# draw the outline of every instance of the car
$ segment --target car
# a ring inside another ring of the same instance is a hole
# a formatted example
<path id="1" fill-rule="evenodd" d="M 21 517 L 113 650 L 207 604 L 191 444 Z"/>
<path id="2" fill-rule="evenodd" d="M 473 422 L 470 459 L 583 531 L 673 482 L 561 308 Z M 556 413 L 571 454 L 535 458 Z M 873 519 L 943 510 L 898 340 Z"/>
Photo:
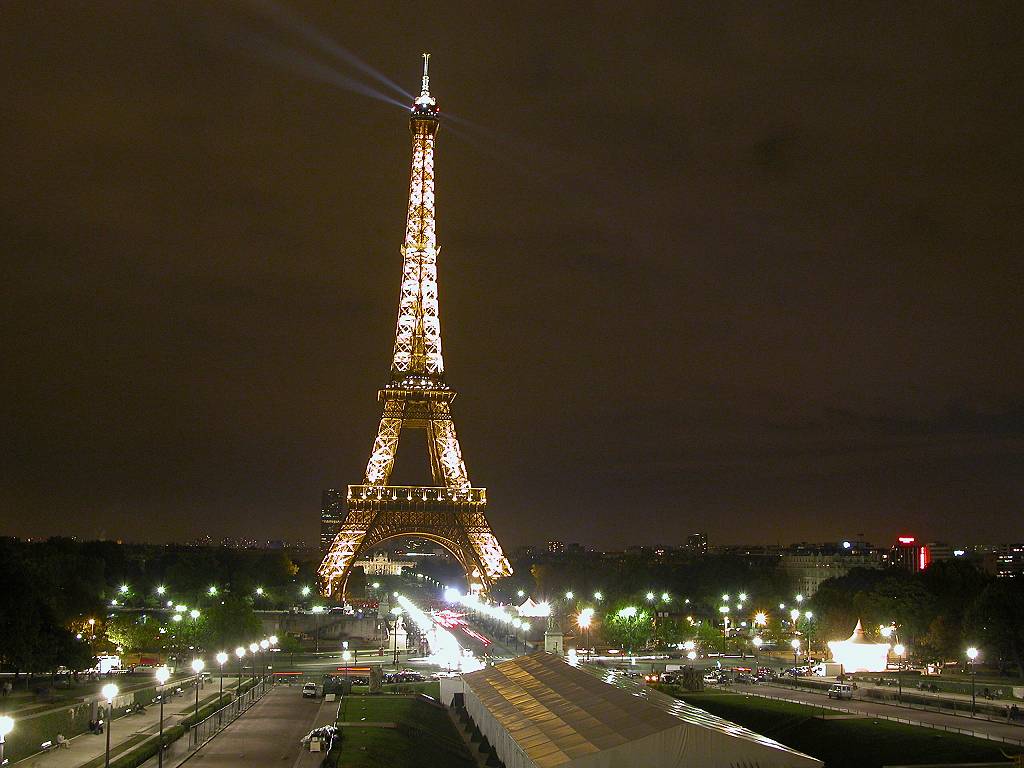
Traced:
<path id="1" fill-rule="evenodd" d="M 828 698 L 844 699 L 852 699 L 853 695 L 852 685 L 845 683 L 834 683 L 829 689 L 828 694 Z"/>
<path id="2" fill-rule="evenodd" d="M 303 685 L 302 692 L 302 697 L 307 698 L 317 698 L 317 684 L 314 682 L 308 682 Z"/>

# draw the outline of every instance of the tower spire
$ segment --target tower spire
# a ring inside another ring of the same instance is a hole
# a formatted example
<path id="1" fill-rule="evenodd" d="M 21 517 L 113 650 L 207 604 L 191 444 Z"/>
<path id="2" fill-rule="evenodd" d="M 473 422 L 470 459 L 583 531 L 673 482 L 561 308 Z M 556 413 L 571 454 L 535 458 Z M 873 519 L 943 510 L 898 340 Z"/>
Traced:
<path id="1" fill-rule="evenodd" d="M 421 96 L 429 96 L 429 78 L 428 69 L 430 53 L 425 52 L 422 54 L 423 60 L 423 72 L 422 81 Z"/>

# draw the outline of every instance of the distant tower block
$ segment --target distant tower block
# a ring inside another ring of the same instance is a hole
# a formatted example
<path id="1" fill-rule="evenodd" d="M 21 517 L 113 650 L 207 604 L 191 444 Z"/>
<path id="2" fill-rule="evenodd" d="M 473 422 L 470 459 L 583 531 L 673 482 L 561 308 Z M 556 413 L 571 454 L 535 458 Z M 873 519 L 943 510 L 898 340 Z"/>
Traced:
<path id="1" fill-rule="evenodd" d="M 406 230 L 402 248 L 403 268 L 397 326 L 389 383 L 377 394 L 383 412 L 362 485 L 349 485 L 343 501 L 347 509 L 318 572 L 324 595 L 342 593 L 355 560 L 381 542 L 400 536 L 420 536 L 444 546 L 464 568 L 471 588 L 486 590 L 498 579 L 511 574 L 511 568 L 486 518 L 486 489 L 471 486 L 450 410 L 455 394 L 445 383 L 439 316 L 434 198 L 434 144 L 439 125 L 437 102 L 429 93 L 428 54 L 424 54 L 422 92 L 413 104 L 411 117 L 412 159 Z M 394 486 L 388 485 L 402 429 L 425 429 L 434 486 Z M 325 518 L 332 521 L 341 514 L 342 499 L 325 500 Z"/>

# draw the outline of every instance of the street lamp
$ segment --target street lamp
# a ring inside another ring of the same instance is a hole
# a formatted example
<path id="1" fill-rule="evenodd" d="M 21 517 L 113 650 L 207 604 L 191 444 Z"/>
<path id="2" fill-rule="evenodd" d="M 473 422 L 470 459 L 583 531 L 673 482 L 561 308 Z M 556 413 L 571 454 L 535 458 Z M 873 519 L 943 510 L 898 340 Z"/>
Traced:
<path id="1" fill-rule="evenodd" d="M 5 715 L 0 717 L 0 766 L 2 766 L 4 762 L 4 757 L 3 757 L 5 738 L 13 729 L 14 725 L 14 720 L 9 716 Z"/>
<path id="2" fill-rule="evenodd" d="M 796 667 L 798 660 L 798 656 L 801 644 L 799 638 L 793 638 L 791 641 L 791 645 L 793 649 L 794 655 L 794 664 L 793 677 L 795 678 L 797 674 Z"/>
<path id="3" fill-rule="evenodd" d="M 645 596 L 647 601 L 652 602 L 650 601 L 654 601 L 655 597 L 654 593 L 650 591 L 648 591 Z"/>
<path id="4" fill-rule="evenodd" d="M 314 615 L 314 630 L 315 650 L 318 654 L 319 648 L 319 634 L 318 630 L 319 624 L 319 616 L 324 610 L 324 606 L 314 605 L 311 609 L 312 614 Z"/>
<path id="5" fill-rule="evenodd" d="M 110 734 L 112 726 L 113 699 L 117 696 L 119 690 L 117 685 L 111 683 L 104 686 L 100 691 L 108 703 L 108 711 L 106 735 L 105 768 L 109 768 L 110 760 Z"/>
<path id="6" fill-rule="evenodd" d="M 901 702 L 902 692 L 902 676 L 903 658 L 906 652 L 905 645 L 898 643 L 893 646 L 893 651 L 897 658 L 898 697 L 898 701 Z"/>
<path id="7" fill-rule="evenodd" d="M 252 686 L 255 687 L 256 683 L 256 668 L 258 661 L 258 657 L 259 645 L 253 641 L 249 646 L 249 650 L 253 655 L 252 682 Z"/>
<path id="8" fill-rule="evenodd" d="M 235 654 L 238 660 L 238 681 L 236 687 L 236 699 L 241 693 L 242 677 L 243 671 L 242 664 L 242 660 L 245 655 L 246 649 L 241 646 L 235 648 Z"/>
<path id="9" fill-rule="evenodd" d="M 191 664 L 191 666 L 196 675 L 195 702 L 194 718 L 197 720 L 198 713 L 199 693 L 201 678 L 201 673 L 205 666 L 203 659 L 194 659 Z"/>
<path id="10" fill-rule="evenodd" d="M 594 599 L 599 602 L 603 600 L 603 595 L 601 591 L 596 591 L 594 594 Z"/>
<path id="11" fill-rule="evenodd" d="M 261 668 L 261 673 L 260 677 L 262 682 L 266 683 L 266 674 L 267 664 L 266 662 L 267 658 L 266 653 L 270 646 L 269 640 L 265 639 L 260 641 L 260 647 L 263 652 L 263 660 Z"/>
<path id="12" fill-rule="evenodd" d="M 570 590 L 565 593 L 565 596 L 567 600 L 573 600 L 574 596 L 574 592 Z"/>
<path id="13" fill-rule="evenodd" d="M 163 737 L 165 686 L 170 676 L 170 671 L 165 665 L 156 670 L 155 675 L 158 685 L 160 708 L 158 751 L 158 768 L 162 768 L 163 760 L 162 756 L 164 748 Z M 2 766 L 2 760 L 0 760 L 0 766 Z"/>
<path id="14" fill-rule="evenodd" d="M 223 687 L 224 665 L 229 658 L 227 653 L 222 651 L 216 654 L 216 661 L 218 662 L 220 669 L 220 680 L 218 704 L 218 710 L 223 706 Z"/>
<path id="15" fill-rule="evenodd" d="M 589 629 L 591 625 L 594 612 L 594 608 L 584 608 L 579 614 L 577 618 L 577 625 L 581 631 L 585 632 L 587 637 L 587 657 L 589 661 L 590 650 L 589 635 Z"/>
<path id="16" fill-rule="evenodd" d="M 661 600 L 664 602 L 670 602 L 671 597 L 669 593 L 665 592 L 664 591 L 661 595 Z"/>
<path id="17" fill-rule="evenodd" d="M 751 640 L 755 650 L 754 652 L 755 660 L 755 674 L 756 674 L 758 663 L 758 653 L 763 643 L 763 639 L 759 636 L 756 636 Z"/>
<path id="18" fill-rule="evenodd" d="M 972 695 L 972 716 L 976 715 L 976 689 L 975 685 L 976 681 L 976 675 L 974 667 L 975 661 L 979 655 L 979 650 L 975 647 L 971 646 L 966 649 L 966 654 L 969 660 L 972 686 L 971 685 Z"/>

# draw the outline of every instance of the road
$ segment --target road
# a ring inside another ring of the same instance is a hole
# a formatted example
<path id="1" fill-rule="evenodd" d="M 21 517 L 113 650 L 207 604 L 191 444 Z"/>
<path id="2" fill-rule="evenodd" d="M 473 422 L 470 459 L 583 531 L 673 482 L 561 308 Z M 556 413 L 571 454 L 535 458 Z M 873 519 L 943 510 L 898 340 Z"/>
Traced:
<path id="1" fill-rule="evenodd" d="M 246 713 L 207 743 L 186 762 L 187 768 L 231 768 L 247 766 L 280 766 L 284 768 L 305 768 L 318 765 L 323 757 L 322 753 L 308 753 L 299 742 L 314 727 L 334 722 L 338 704 L 320 699 L 303 699 L 300 686 L 276 686 Z"/>
<path id="2" fill-rule="evenodd" d="M 971 732 L 1004 738 L 1024 743 L 1024 728 L 1013 724 L 923 710 L 913 710 L 889 704 L 859 699 L 837 701 L 828 699 L 827 694 L 800 689 L 786 688 L 769 684 L 751 685 L 734 683 L 729 686 L 730 691 L 799 702 L 811 705 L 837 707 L 868 716 L 879 716 L 924 724 L 930 727 L 957 732 Z"/>

